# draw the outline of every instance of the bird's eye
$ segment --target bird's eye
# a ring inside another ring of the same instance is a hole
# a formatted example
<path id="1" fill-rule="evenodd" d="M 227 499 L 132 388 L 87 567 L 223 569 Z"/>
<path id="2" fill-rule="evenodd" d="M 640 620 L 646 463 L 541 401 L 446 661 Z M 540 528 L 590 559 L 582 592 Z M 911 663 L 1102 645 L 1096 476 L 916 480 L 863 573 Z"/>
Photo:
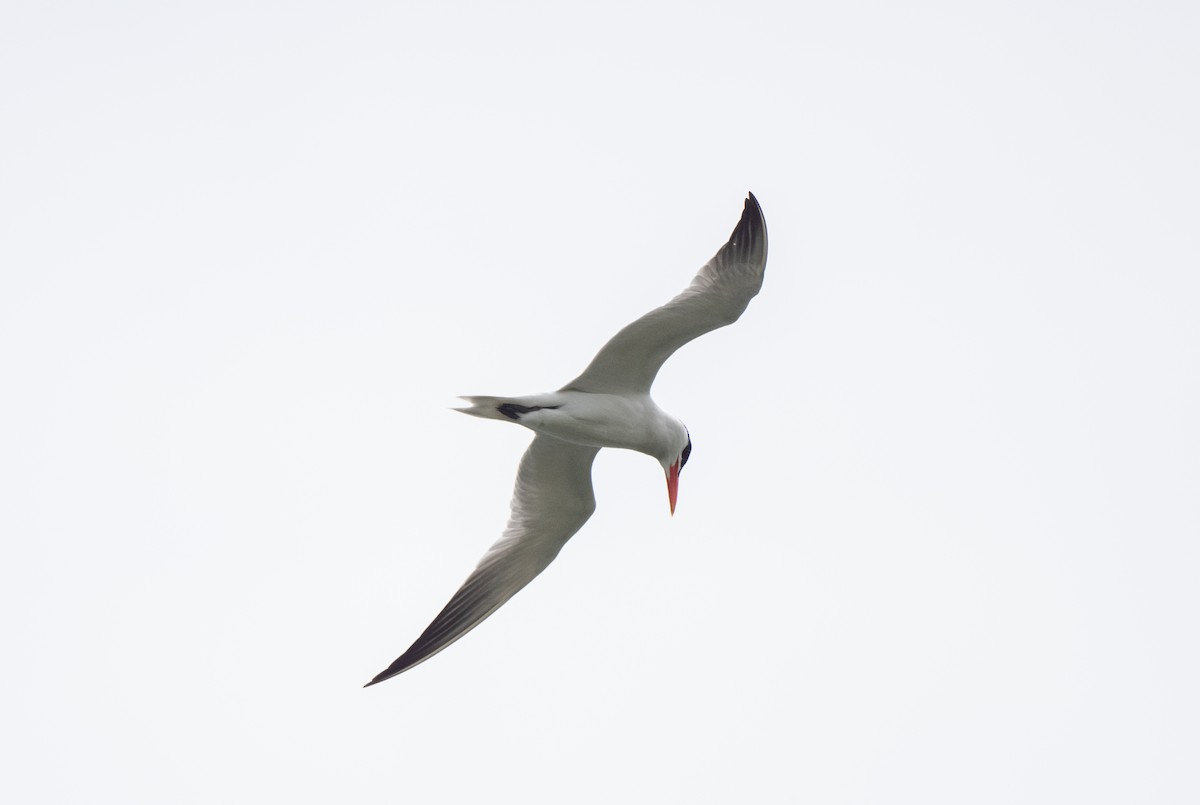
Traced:
<path id="1" fill-rule="evenodd" d="M 690 456 L 692 449 L 692 444 L 689 436 L 688 442 L 681 455 L 680 468 L 682 469 L 686 464 Z"/>

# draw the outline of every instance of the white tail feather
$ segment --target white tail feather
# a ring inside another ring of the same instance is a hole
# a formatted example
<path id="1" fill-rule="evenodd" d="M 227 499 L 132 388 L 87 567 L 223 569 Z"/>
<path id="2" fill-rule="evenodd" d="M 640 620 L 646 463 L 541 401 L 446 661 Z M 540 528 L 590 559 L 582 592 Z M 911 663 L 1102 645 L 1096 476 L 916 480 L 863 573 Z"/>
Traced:
<path id="1" fill-rule="evenodd" d="M 508 421 L 512 421 L 499 412 L 498 406 L 507 401 L 507 398 L 487 396 L 463 396 L 459 398 L 471 404 L 469 407 L 459 407 L 452 409 L 457 411 L 477 417 Z"/>

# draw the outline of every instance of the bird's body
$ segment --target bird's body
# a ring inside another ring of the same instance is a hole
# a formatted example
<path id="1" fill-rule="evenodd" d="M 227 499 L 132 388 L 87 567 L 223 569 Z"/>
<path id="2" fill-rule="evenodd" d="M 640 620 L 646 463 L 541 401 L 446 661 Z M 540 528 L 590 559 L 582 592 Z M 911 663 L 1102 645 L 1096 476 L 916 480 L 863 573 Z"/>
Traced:
<path id="1" fill-rule="evenodd" d="M 698 336 L 736 321 L 760 288 L 765 270 L 767 247 L 765 220 L 754 196 L 749 196 L 740 222 L 724 247 L 698 272 L 690 285 L 672 300 L 625 327 L 604 346 L 581 375 L 556 392 L 517 397 L 465 396 L 469 406 L 457 410 L 479 417 L 514 422 L 537 433 L 521 461 L 514 490 L 510 520 L 502 538 L 490 548 L 468 579 L 412 646 L 367 685 L 388 679 L 430 658 L 478 625 L 549 565 L 566 542 L 579 530 L 596 508 L 591 481 L 591 464 L 600 448 L 622 448 L 641 452 L 658 459 L 666 474 L 671 512 L 675 508 L 679 475 L 691 452 L 691 437 L 683 423 L 658 407 L 650 397 L 650 388 L 661 365 L 679 347 Z"/>
<path id="2" fill-rule="evenodd" d="M 482 417 L 514 421 L 536 432 L 578 445 L 630 449 L 655 457 L 677 457 L 688 439 L 687 430 L 679 420 L 660 409 L 648 394 L 625 395 L 564 390 L 557 392 L 513 398 L 465 397 L 473 406 L 456 410 Z"/>

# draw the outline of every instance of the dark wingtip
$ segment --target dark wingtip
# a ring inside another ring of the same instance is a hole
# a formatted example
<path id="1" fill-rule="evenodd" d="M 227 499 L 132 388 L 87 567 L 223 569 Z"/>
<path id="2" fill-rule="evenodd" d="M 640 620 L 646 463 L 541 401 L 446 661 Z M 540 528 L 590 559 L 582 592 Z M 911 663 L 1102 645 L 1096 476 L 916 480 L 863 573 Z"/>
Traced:
<path id="1" fill-rule="evenodd" d="M 765 235 L 765 218 L 761 206 L 759 202 L 753 193 L 748 191 L 744 206 L 743 217 L 743 221 L 748 217 L 756 220 Z"/>
<path id="2" fill-rule="evenodd" d="M 731 256 L 738 260 L 761 262 L 765 263 L 767 250 L 767 232 L 765 220 L 760 204 L 752 192 L 748 192 L 741 218 L 731 234 L 725 249 L 732 252 Z"/>
<path id="3" fill-rule="evenodd" d="M 374 677 L 370 682 L 366 683 L 363 687 L 366 688 L 384 681 L 398 675 L 412 666 L 413 663 L 407 662 L 408 658 L 407 653 L 399 658 L 388 667 Z"/>

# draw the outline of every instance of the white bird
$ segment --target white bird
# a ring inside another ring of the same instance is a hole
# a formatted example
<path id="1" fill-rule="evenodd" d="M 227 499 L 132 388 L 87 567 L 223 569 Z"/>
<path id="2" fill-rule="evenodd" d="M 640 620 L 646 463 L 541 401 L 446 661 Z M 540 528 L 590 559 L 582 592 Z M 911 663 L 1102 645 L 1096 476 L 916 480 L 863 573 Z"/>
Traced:
<path id="1" fill-rule="evenodd" d="M 590 469 L 600 447 L 634 449 L 657 459 L 665 471 L 671 514 L 675 510 L 680 473 L 692 450 L 689 432 L 679 420 L 658 408 L 648 393 L 661 366 L 678 348 L 705 333 L 735 322 L 762 287 L 767 254 L 767 234 L 763 213 L 753 194 L 749 194 L 740 220 L 726 244 L 701 268 L 684 292 L 623 328 L 601 349 L 581 375 L 556 392 L 522 397 L 464 397 L 471 407 L 456 409 L 478 417 L 509 421 L 527 427 L 536 434 L 519 465 L 507 528 L 445 607 L 407 651 L 366 685 L 370 686 L 404 672 L 440 652 L 486 619 L 546 568 L 596 509 Z"/>

